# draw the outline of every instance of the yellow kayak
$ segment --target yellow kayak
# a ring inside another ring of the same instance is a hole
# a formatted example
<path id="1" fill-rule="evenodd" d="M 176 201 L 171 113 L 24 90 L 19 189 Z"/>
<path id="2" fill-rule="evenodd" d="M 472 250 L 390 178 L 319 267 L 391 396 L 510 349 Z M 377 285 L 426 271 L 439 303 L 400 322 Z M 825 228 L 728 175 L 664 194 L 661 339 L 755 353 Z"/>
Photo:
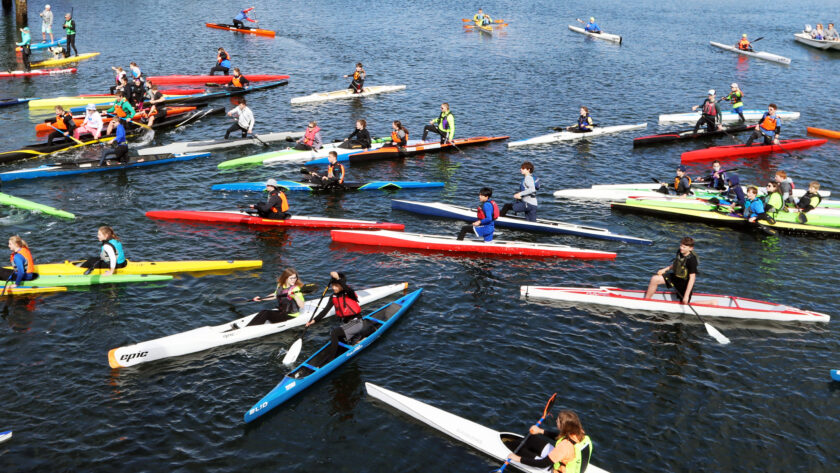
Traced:
<path id="1" fill-rule="evenodd" d="M 31 67 L 49 67 L 61 65 L 80 61 L 92 58 L 100 54 L 98 51 L 94 53 L 87 53 L 74 56 L 66 58 L 56 59 L 51 59 L 31 64 Z"/>
<path id="2" fill-rule="evenodd" d="M 258 269 L 262 267 L 262 260 L 207 260 L 205 261 L 171 261 L 149 262 L 128 262 L 126 267 L 117 269 L 116 273 L 125 275 L 132 274 L 147 274 L 151 275 L 204 272 L 218 272 L 238 270 Z M 64 261 L 63 263 L 43 264 L 37 264 L 37 272 L 41 275 L 82 275 L 88 269 L 75 265 L 83 261 Z M 90 274 L 102 274 L 106 269 L 94 269 Z"/>
<path id="3" fill-rule="evenodd" d="M 79 106 L 84 106 L 91 103 L 96 104 L 114 101 L 116 97 L 111 95 L 100 95 L 96 96 L 70 96 L 49 98 L 32 100 L 28 102 L 29 108 L 52 108 L 59 105 L 66 109 Z M 173 95 L 163 95 L 164 99 L 174 97 Z"/>
<path id="4" fill-rule="evenodd" d="M 10 284 L 5 291 L 5 295 L 9 296 L 33 294 L 39 294 L 48 293 L 63 292 L 67 291 L 67 287 L 28 287 L 24 286 L 18 287 L 12 287 Z M 27 281 L 23 283 L 30 282 Z"/>

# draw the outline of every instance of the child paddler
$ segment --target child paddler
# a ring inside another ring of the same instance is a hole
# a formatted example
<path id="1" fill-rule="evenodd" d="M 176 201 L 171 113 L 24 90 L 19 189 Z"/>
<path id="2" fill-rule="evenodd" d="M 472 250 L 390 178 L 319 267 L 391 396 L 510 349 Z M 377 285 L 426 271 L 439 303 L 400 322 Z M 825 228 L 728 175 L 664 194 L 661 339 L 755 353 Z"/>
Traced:
<path id="1" fill-rule="evenodd" d="M 677 294 L 682 303 L 686 304 L 690 302 L 696 279 L 698 264 L 699 260 L 694 251 L 695 241 L 690 237 L 683 237 L 680 242 L 679 248 L 671 265 L 661 269 L 652 277 L 645 295 L 645 299 L 651 299 L 655 293 L 659 285 L 665 284 L 669 288 L 673 288 Z"/>
<path id="2" fill-rule="evenodd" d="M 335 309 L 335 314 L 341 325 L 331 330 L 331 344 L 322 353 L 326 362 L 337 357 L 340 342 L 351 344 L 358 338 L 363 338 L 376 329 L 361 317 L 361 309 L 358 297 L 353 289 L 348 286 L 345 274 L 333 271 L 329 285 L 333 293 L 324 309 L 306 324 L 307 327 L 322 320 L 328 314 L 331 309 Z"/>
<path id="3" fill-rule="evenodd" d="M 518 450 L 518 454 L 512 453 L 508 455 L 508 459 L 536 468 L 544 469 L 550 471 L 568 473 L 583 473 L 589 464 L 593 448 L 592 440 L 585 432 L 577 415 L 572 411 L 565 410 L 558 413 L 556 422 L 557 430 L 544 429 L 536 425 L 531 426 L 529 433 L 522 448 Z"/>
<path id="4" fill-rule="evenodd" d="M 348 88 L 352 90 L 354 94 L 358 94 L 363 92 L 363 88 L 364 82 L 366 78 L 366 73 L 361 62 L 356 64 L 353 74 L 348 75 L 344 75 L 344 78 L 352 77 L 352 80 Z"/>
<path id="5" fill-rule="evenodd" d="M 99 257 L 90 258 L 79 265 L 80 267 L 91 268 L 109 268 L 102 274 L 106 276 L 115 274 L 117 269 L 123 268 L 127 265 L 127 261 L 122 243 L 110 226 L 102 226 L 98 228 L 97 237 L 101 244 Z"/>
<path id="6" fill-rule="evenodd" d="M 691 180 L 687 173 L 687 169 L 685 165 L 679 165 L 677 169 L 673 184 L 673 188 L 676 195 L 681 196 L 687 196 L 692 194 L 691 187 Z M 670 194 L 670 190 L 667 183 L 663 183 L 658 191 L 664 194 Z"/>
<path id="7" fill-rule="evenodd" d="M 707 183 L 708 188 L 721 191 L 725 189 L 727 176 L 725 171 L 721 169 L 721 165 L 719 161 L 715 160 L 713 163 L 713 168 L 712 173 L 708 176 L 696 178 L 696 182 Z"/>
<path id="8" fill-rule="evenodd" d="M 463 226 L 457 236 L 457 240 L 462 241 L 468 232 L 473 231 L 477 237 L 483 238 L 485 242 L 492 242 L 495 227 L 493 222 L 500 217 L 500 211 L 495 201 L 491 200 L 492 194 L 492 189 L 488 187 L 483 187 L 479 193 L 479 203 L 477 213 L 477 220 L 470 225 Z"/>
<path id="9" fill-rule="evenodd" d="M 384 145 L 387 146 L 396 146 L 400 157 L 404 157 L 406 152 L 405 148 L 408 142 L 409 136 L 409 132 L 407 128 L 402 125 L 401 121 L 397 120 L 392 122 L 392 131 L 390 137 L 390 141 Z"/>
<path id="10" fill-rule="evenodd" d="M 277 300 L 277 309 L 261 310 L 246 326 L 261 325 L 267 322 L 272 324 L 286 321 L 299 316 L 305 302 L 301 289 L 303 285 L 295 268 L 287 268 L 283 272 L 277 279 L 277 284 L 275 292 L 264 297 L 255 296 L 252 300 L 255 301 Z M 231 328 L 238 328 L 235 324 Z"/>
<path id="11" fill-rule="evenodd" d="M 345 179 L 345 168 L 342 164 L 338 162 L 337 153 L 331 150 L 328 154 L 328 165 L 326 174 L 322 175 L 314 171 L 310 172 L 310 182 L 328 189 L 341 188 Z"/>
<path id="12" fill-rule="evenodd" d="M 13 269 L 0 268 L 0 276 L 6 283 L 7 286 L 11 280 L 12 287 L 20 286 L 25 281 L 35 280 L 38 276 L 32 254 L 25 241 L 19 235 L 14 235 L 9 238 L 8 245 L 10 252 L 10 261 Z"/>
<path id="13" fill-rule="evenodd" d="M 749 223 L 755 223 L 759 220 L 763 220 L 770 221 L 765 210 L 764 202 L 758 197 L 758 189 L 754 186 L 750 186 L 747 190 L 745 203 L 743 210 L 743 216 Z"/>
<path id="14" fill-rule="evenodd" d="M 126 99 L 124 92 L 117 92 L 115 101 L 113 106 L 112 106 L 105 111 L 106 114 L 110 114 L 127 121 L 131 121 L 136 113 L 135 109 L 132 106 Z M 113 119 L 109 124 L 105 135 L 110 135 L 114 129 L 122 120 Z"/>
<path id="15" fill-rule="evenodd" d="M 344 141 L 339 147 L 345 149 L 370 149 L 372 144 L 371 137 L 366 127 L 366 122 L 364 119 L 360 119 L 355 122 L 355 129 Z"/>
<path id="16" fill-rule="evenodd" d="M 580 108 L 580 114 L 576 125 L 572 126 L 566 128 L 567 131 L 571 131 L 577 133 L 584 133 L 593 131 L 594 124 L 593 120 L 590 115 L 588 107 L 582 106 Z"/>
<path id="17" fill-rule="evenodd" d="M 235 67 L 233 71 L 230 82 L 225 85 L 226 88 L 243 89 L 248 88 L 250 81 L 246 77 L 242 75 L 239 68 Z"/>
<path id="18" fill-rule="evenodd" d="M 128 152 L 128 148 L 124 120 L 123 118 L 114 118 L 109 125 L 110 126 L 117 122 L 115 139 L 112 142 L 113 147 L 109 148 L 106 148 L 100 158 L 99 166 L 102 166 L 106 164 L 107 160 L 114 159 L 122 163 L 126 163 L 129 161 Z"/>
<path id="19" fill-rule="evenodd" d="M 524 176 L 518 192 L 513 195 L 515 202 L 504 204 L 500 211 L 500 217 L 506 216 L 508 212 L 512 211 L 515 213 L 524 212 L 527 220 L 535 223 L 537 219 L 537 214 L 538 202 L 536 197 L 537 193 L 537 182 L 533 176 L 534 168 L 533 164 L 528 161 L 524 161 L 520 167 L 520 173 Z"/>
<path id="20" fill-rule="evenodd" d="M 288 201 L 285 195 L 280 189 L 275 179 L 268 179 L 266 182 L 266 189 L 269 193 L 267 200 L 253 205 L 249 205 L 249 209 L 248 213 L 255 213 L 263 218 L 270 219 L 284 220 L 292 216 L 288 213 L 289 207 Z"/>
<path id="21" fill-rule="evenodd" d="M 76 128 L 76 124 L 72 114 L 68 111 L 66 111 L 60 106 L 55 106 L 55 111 L 56 117 L 54 127 L 58 130 L 54 130 L 48 137 L 48 144 L 52 145 L 54 139 L 64 136 L 72 135 Z"/>

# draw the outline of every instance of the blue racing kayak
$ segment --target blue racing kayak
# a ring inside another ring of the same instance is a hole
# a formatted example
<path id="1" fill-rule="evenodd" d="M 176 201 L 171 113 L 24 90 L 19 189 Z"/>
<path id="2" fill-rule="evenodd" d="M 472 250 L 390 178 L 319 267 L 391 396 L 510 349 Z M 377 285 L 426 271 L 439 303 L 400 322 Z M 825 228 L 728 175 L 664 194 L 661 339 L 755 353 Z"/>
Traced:
<path id="1" fill-rule="evenodd" d="M 59 163 L 44 165 L 38 167 L 0 173 L 0 182 L 5 182 L 23 179 L 32 179 L 58 177 L 95 172 L 101 172 L 172 163 L 210 156 L 210 153 L 194 153 L 190 154 L 172 154 L 137 156 L 131 156 L 128 163 L 123 164 L 113 160 L 109 161 L 104 165 L 100 166 L 98 160 L 90 161 Z"/>
<path id="2" fill-rule="evenodd" d="M 33 51 L 37 50 L 46 49 L 52 47 L 66 44 L 66 38 L 63 38 L 53 42 L 48 42 L 34 43 L 30 44 L 30 50 Z M 21 51 L 21 47 L 17 47 L 15 51 L 19 52 Z"/>
<path id="3" fill-rule="evenodd" d="M 316 382 L 355 356 L 365 348 L 371 344 L 397 321 L 400 317 L 416 300 L 422 292 L 421 288 L 390 303 L 363 318 L 376 327 L 374 332 L 354 344 L 340 343 L 339 354 L 335 359 L 325 359 L 326 351 L 329 346 L 329 342 L 322 347 L 314 354 L 284 377 L 280 383 L 250 409 L 244 416 L 245 422 L 250 422 L 265 414 L 272 409 L 284 403 Z"/>
<path id="4" fill-rule="evenodd" d="M 367 183 L 350 182 L 346 182 L 339 186 L 324 186 L 313 184 L 290 181 L 277 181 L 278 185 L 285 190 L 294 191 L 328 192 L 333 191 L 360 190 L 390 190 L 407 189 L 436 188 L 445 187 L 443 182 L 390 181 L 375 181 Z M 218 184 L 212 186 L 212 190 L 231 192 L 257 192 L 265 190 L 265 184 L 263 180 L 262 182 L 250 182 Z"/>
<path id="5" fill-rule="evenodd" d="M 831 378 L 836 381 L 840 381 L 840 370 L 836 369 L 832 370 L 831 369 L 830 375 L 831 373 Z"/>
<path id="6" fill-rule="evenodd" d="M 0 107 L 12 106 L 28 102 L 32 100 L 38 100 L 38 97 L 31 97 L 29 98 L 10 98 L 0 99 Z"/>

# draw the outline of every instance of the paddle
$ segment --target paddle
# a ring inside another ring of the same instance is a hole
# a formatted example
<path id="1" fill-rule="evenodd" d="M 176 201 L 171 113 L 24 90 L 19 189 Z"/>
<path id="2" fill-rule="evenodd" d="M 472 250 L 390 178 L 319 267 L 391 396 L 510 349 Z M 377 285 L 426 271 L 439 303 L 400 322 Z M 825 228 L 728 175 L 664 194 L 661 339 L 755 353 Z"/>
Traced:
<path id="1" fill-rule="evenodd" d="M 546 404 L 542 416 L 536 424 L 539 427 L 547 416 L 549 411 L 553 405 L 557 397 L 557 393 L 554 393 L 550 398 Z M 531 435 L 529 430 L 529 432 L 523 439 L 517 447 L 512 453 L 517 454 L 524 445 L 528 439 Z M 495 473 L 502 473 L 511 461 L 508 457 L 502 466 L 498 469 L 493 471 Z"/>
<path id="2" fill-rule="evenodd" d="M 703 319 L 690 303 L 686 302 L 685 305 L 687 305 L 697 317 L 704 325 L 708 334 L 712 337 L 719 343 L 723 345 L 729 344 L 731 341 L 714 327 L 708 323 L 703 320 Z M 674 290 L 682 302 L 683 296 L 678 289 L 674 288 Z"/>
<path id="3" fill-rule="evenodd" d="M 291 346 L 282 361 L 284 365 L 289 365 L 295 362 L 301 352 L 304 335 L 308 329 L 308 324 L 307 324 L 300 336 Z M 329 289 L 333 280 L 331 277 L 330 282 L 326 286 L 318 302 L 314 308 L 312 316 L 310 318 L 309 322 L 312 322 L 320 307 L 320 305 L 326 293 Z"/>
<path id="4" fill-rule="evenodd" d="M 493 20 L 492 23 L 494 23 L 499 24 L 504 22 L 506 20 L 498 19 L 497 20 Z M 472 19 L 462 19 L 462 22 L 474 22 L 474 20 Z"/>
<path id="5" fill-rule="evenodd" d="M 12 272 L 12 273 L 6 281 L 3 288 L 2 292 L 0 292 L 0 297 L 4 296 L 7 288 L 12 279 L 14 275 L 14 272 Z"/>
<path id="6" fill-rule="evenodd" d="M 103 261 L 101 258 L 97 258 L 91 265 L 83 274 L 84 275 L 89 275 L 95 269 L 98 264 L 99 263 Z"/>
<path id="7" fill-rule="evenodd" d="M 253 302 L 259 302 L 267 300 L 258 296 L 255 298 L 251 298 L 249 299 L 242 297 L 235 298 L 231 299 L 231 303 L 236 304 L 241 304 Z M 302 294 L 310 294 L 318 289 L 317 284 L 313 283 L 307 283 L 302 286 L 300 290 Z"/>
<path id="8" fill-rule="evenodd" d="M 85 144 L 81 141 L 73 137 L 68 133 L 57 128 L 51 124 L 49 126 L 55 130 L 62 134 L 66 137 L 69 138 L 74 141 L 78 144 L 80 145 L 84 145 Z"/>
<path id="9" fill-rule="evenodd" d="M 261 139 L 259 137 L 257 134 L 251 133 L 252 136 L 264 146 L 268 147 L 269 145 Z"/>

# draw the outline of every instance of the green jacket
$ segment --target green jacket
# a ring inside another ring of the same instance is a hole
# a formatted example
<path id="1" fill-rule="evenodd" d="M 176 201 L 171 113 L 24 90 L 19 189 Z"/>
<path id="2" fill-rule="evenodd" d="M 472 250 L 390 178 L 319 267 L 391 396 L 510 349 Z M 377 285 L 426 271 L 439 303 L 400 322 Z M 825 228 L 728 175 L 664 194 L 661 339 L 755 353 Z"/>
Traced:
<path id="1" fill-rule="evenodd" d="M 432 122 L 442 131 L 447 132 L 447 139 L 451 141 L 454 139 L 455 125 L 455 120 L 450 110 L 447 113 L 441 112 L 440 116 Z"/>
<path id="2" fill-rule="evenodd" d="M 136 112 L 129 102 L 126 99 L 121 102 L 115 102 L 115 105 L 106 110 L 106 112 L 113 115 L 118 105 L 126 115 L 124 118 L 127 120 L 131 120 Z"/>
<path id="3" fill-rule="evenodd" d="M 65 21 L 63 25 L 64 30 L 65 28 L 66 35 L 75 35 L 76 33 L 75 26 L 75 22 L 72 18 L 70 19 Z"/>

